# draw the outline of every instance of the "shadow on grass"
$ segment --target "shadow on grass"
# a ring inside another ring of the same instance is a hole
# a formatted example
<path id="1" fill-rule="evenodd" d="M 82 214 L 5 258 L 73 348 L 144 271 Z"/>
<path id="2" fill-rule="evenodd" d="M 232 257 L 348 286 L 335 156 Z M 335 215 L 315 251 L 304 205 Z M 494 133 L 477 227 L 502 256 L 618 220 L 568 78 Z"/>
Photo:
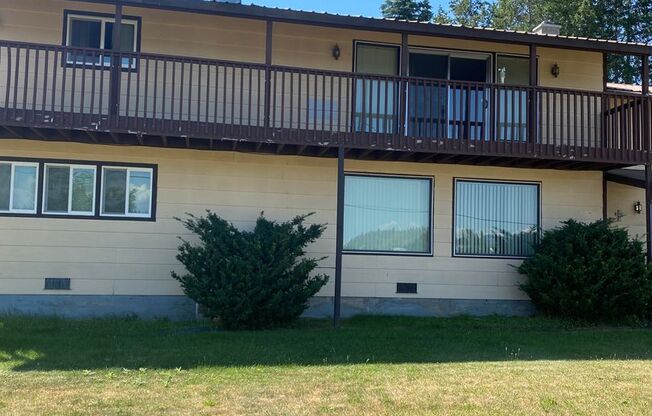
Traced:
<path id="1" fill-rule="evenodd" d="M 114 368 L 186 369 L 207 366 L 219 367 L 289 365 L 327 365 L 369 363 L 418 363 L 538 360 L 652 359 L 652 330 L 643 328 L 578 326 L 565 322 L 540 318 L 472 318 L 468 317 L 444 318 L 362 317 L 344 321 L 340 330 L 334 331 L 327 320 L 301 320 L 290 328 L 262 331 L 229 332 L 216 330 L 207 322 L 178 323 L 165 321 L 111 320 L 70 320 L 15 317 L 0 317 L 0 367 L 16 371 L 71 370 Z"/>

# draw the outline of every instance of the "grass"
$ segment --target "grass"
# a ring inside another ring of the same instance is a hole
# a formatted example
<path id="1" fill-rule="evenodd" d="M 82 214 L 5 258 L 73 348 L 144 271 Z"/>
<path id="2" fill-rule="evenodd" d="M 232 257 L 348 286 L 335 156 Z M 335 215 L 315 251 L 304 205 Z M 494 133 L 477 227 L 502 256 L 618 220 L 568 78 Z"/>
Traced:
<path id="1" fill-rule="evenodd" d="M 619 327 L 586 327 L 542 318 L 465 318 L 435 319 L 363 317 L 344 322 L 339 332 L 331 329 L 327 321 L 301 321 L 291 328 L 256 332 L 222 332 L 202 323 L 145 322 L 134 320 L 97 320 L 73 321 L 11 317 L 0 317 L 0 414 L 35 415 L 143 415 L 174 414 L 355 415 L 484 414 L 535 415 L 652 414 L 652 329 Z"/>

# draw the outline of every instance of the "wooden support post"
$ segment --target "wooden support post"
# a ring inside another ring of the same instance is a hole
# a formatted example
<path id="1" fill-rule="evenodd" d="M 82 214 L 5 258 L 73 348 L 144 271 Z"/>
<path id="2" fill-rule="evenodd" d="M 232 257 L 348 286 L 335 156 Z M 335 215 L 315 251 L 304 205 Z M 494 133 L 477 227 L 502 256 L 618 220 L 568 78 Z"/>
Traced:
<path id="1" fill-rule="evenodd" d="M 645 166 L 645 198 L 646 220 L 646 229 L 647 257 L 648 263 L 652 263 L 652 165 L 648 162 Z"/>
<path id="2" fill-rule="evenodd" d="M 537 100 L 535 88 L 531 88 L 529 94 L 528 115 L 527 119 L 528 123 L 528 133 L 527 142 L 536 143 L 536 137 L 537 131 L 536 127 L 537 123 Z M 537 46 L 533 44 L 529 46 L 529 83 L 530 87 L 536 87 L 538 82 L 537 77 L 538 68 L 537 61 Z"/>
<path id="3" fill-rule="evenodd" d="M 602 217 L 603 215 L 603 220 L 607 220 L 608 216 L 608 181 L 607 181 L 605 173 L 603 171 L 602 176 L 602 200 L 603 210 Z"/>
<path id="4" fill-rule="evenodd" d="M 110 114 L 115 116 L 119 114 L 120 88 L 122 72 L 122 60 L 120 55 L 121 47 L 121 35 L 122 13 L 123 9 L 121 0 L 116 0 L 115 7 L 115 16 L 112 37 L 112 47 L 113 57 L 111 60 L 110 85 L 109 98 L 109 108 Z"/>
<path id="5" fill-rule="evenodd" d="M 650 77 L 649 64 L 649 55 L 642 55 L 642 62 L 641 76 L 643 111 L 643 130 L 645 145 L 644 149 L 648 150 L 647 162 L 645 168 L 645 198 L 646 220 L 646 229 L 647 257 L 648 263 L 652 263 L 652 167 L 649 152 L 652 148 L 650 133 L 651 111 L 649 99 L 649 81 Z"/>
<path id="6" fill-rule="evenodd" d="M 273 42 L 273 22 L 269 19 L 266 24 L 266 34 L 265 65 L 265 88 L 264 95 L 265 99 L 264 106 L 264 124 L 266 135 L 270 134 L 268 128 L 271 126 L 271 79 L 272 75 L 271 71 Z"/>
<path id="7" fill-rule="evenodd" d="M 649 152 L 652 151 L 652 143 L 651 126 L 650 126 L 652 115 L 652 109 L 650 105 L 649 91 L 650 73 L 649 63 L 650 55 L 644 55 L 641 57 L 642 61 L 641 71 L 642 103 L 642 108 L 643 138 L 644 144 L 643 148 Z M 650 155 L 648 155 L 648 161 L 650 161 Z"/>
<path id="8" fill-rule="evenodd" d="M 649 93 L 650 72 L 649 63 L 650 55 L 644 55 L 640 58 L 642 58 L 641 80 L 642 90 L 642 95 L 648 95 Z"/>
<path id="9" fill-rule="evenodd" d="M 607 84 L 609 80 L 608 63 L 608 56 L 607 52 L 602 54 L 603 74 L 603 91 L 607 91 Z"/>
<path id="10" fill-rule="evenodd" d="M 344 159 L 345 153 L 344 146 L 340 144 L 338 151 L 337 184 L 336 233 L 336 250 L 334 300 L 333 325 L 336 329 L 339 328 L 341 311 L 341 296 L 342 274 L 342 262 L 344 215 L 344 188 L 345 184 L 344 165 Z"/>

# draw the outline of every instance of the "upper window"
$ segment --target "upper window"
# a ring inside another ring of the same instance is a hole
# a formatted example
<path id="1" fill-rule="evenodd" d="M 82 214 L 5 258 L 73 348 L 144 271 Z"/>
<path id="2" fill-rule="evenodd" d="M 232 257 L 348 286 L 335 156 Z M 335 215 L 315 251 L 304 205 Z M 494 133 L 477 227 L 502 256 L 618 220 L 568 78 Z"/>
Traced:
<path id="1" fill-rule="evenodd" d="M 45 164 L 45 179 L 43 205 L 43 212 L 49 214 L 94 215 L 95 209 L 96 166 L 86 165 Z"/>
<path id="2" fill-rule="evenodd" d="M 363 76 L 356 79 L 355 94 L 355 127 L 356 131 L 380 133 L 392 133 L 396 131 L 398 124 L 398 111 L 399 85 L 391 79 Z M 357 73 L 386 76 L 394 76 L 399 74 L 399 60 L 400 48 L 396 46 L 356 43 L 356 51 L 355 68 Z"/>
<path id="3" fill-rule="evenodd" d="M 114 50 L 112 43 L 114 26 L 114 18 L 101 15 L 92 15 L 68 13 L 66 17 L 66 46 L 95 49 Z M 138 50 L 138 21 L 134 19 L 121 19 L 120 52 L 134 52 Z M 92 52 L 70 52 L 67 57 L 67 63 L 97 64 L 110 65 L 112 57 Z M 129 58 L 124 57 L 121 64 L 125 68 L 134 67 L 135 62 L 129 62 Z"/>
<path id="4" fill-rule="evenodd" d="M 496 60 L 496 79 L 498 83 L 521 86 L 528 86 L 530 81 L 529 76 L 529 57 L 525 57 L 504 55 L 497 55 Z"/>
<path id="5" fill-rule="evenodd" d="M 416 254 L 431 254 L 432 216 L 432 178 L 373 176 L 349 174 L 345 176 L 344 217 L 344 250 L 351 252 L 373 252 Z"/>
<path id="6" fill-rule="evenodd" d="M 151 217 L 152 195 L 152 181 L 153 173 L 152 169 L 113 167 L 103 167 L 102 202 L 101 216 L 116 216 Z"/>
<path id="7" fill-rule="evenodd" d="M 526 257 L 532 255 L 539 228 L 539 208 L 540 204 L 539 185 L 532 183 L 515 183 L 457 180 L 455 184 L 455 228 L 454 255 L 510 257 Z"/>
<path id="8" fill-rule="evenodd" d="M 8 162 L 0 161 L 0 212 L 21 213 L 36 213 L 36 202 L 38 175 L 38 164 L 34 163 L 12 162 Z"/>

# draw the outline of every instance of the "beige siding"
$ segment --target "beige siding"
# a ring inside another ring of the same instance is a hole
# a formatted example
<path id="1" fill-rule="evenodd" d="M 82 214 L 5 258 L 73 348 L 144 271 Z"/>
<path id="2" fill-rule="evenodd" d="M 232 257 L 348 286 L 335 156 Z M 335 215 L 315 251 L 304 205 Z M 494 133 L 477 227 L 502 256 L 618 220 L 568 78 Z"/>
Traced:
<path id="1" fill-rule="evenodd" d="M 561 49 L 542 48 L 538 48 L 539 64 L 539 83 L 543 86 L 595 91 L 603 91 L 603 67 L 602 54 L 598 52 L 591 52 Z M 551 68 L 556 62 L 560 68 L 560 73 L 558 77 L 554 77 L 551 73 Z"/>
<path id="2" fill-rule="evenodd" d="M 259 20 L 231 18 L 191 13 L 182 13 L 151 9 L 126 7 L 124 14 L 142 17 L 142 52 L 264 63 L 265 49 L 265 23 Z M 353 44 L 355 40 L 400 44 L 400 34 L 357 30 L 330 28 L 282 23 L 275 23 L 273 42 L 273 64 L 343 71 L 351 71 L 353 66 Z M 0 39 L 16 40 L 41 43 L 60 44 L 62 39 L 63 9 L 112 13 L 112 6 L 65 0 L 4 0 L 0 8 Z M 602 53 L 560 49 L 538 48 L 540 85 L 598 91 L 602 91 Z M 409 36 L 409 44 L 413 47 L 425 47 L 472 51 L 494 52 L 527 55 L 528 46 L 422 36 Z M 549 72 L 554 63 L 558 63 L 562 73 L 555 79 Z M 335 60 L 331 54 L 336 43 L 341 50 L 341 59 Z"/>
<path id="3" fill-rule="evenodd" d="M 622 217 L 614 223 L 615 226 L 627 228 L 631 236 L 640 238 L 644 240 L 646 233 L 646 226 L 645 222 L 646 214 L 645 193 L 644 189 L 612 182 L 607 182 L 607 214 L 609 218 L 617 219 L 617 213 L 622 214 Z M 642 214 L 637 214 L 634 209 L 635 202 L 641 202 L 643 209 Z"/>
<path id="4" fill-rule="evenodd" d="M 159 164 L 158 217 L 156 222 L 140 222 L 0 217 L 0 232 L 3 236 L 0 246 L 0 288 L 2 293 L 23 294 L 41 293 L 45 276 L 67 276 L 72 278 L 72 294 L 177 294 L 182 292 L 169 274 L 170 270 L 182 270 L 174 258 L 179 235 L 188 236 L 174 217 L 189 212 L 200 214 L 208 207 L 243 228 L 251 228 L 257 215 L 262 211 L 273 219 L 286 219 L 301 213 L 316 212 L 313 221 L 329 224 L 324 236 L 309 249 L 311 255 L 329 257 L 320 264 L 322 272 L 333 275 L 335 238 L 336 161 L 332 159 L 245 154 L 239 153 L 37 142 L 22 140 L 2 140 L 0 144 L 0 156 L 11 156 L 151 163 Z M 601 217 L 601 174 L 597 172 L 574 172 L 412 163 L 347 161 L 346 170 L 353 171 L 421 175 L 435 177 L 434 227 L 435 255 L 431 257 L 375 256 L 360 255 L 344 256 L 343 295 L 393 297 L 397 281 L 420 283 L 418 297 L 490 299 L 521 299 L 525 296 L 515 286 L 519 279 L 512 266 L 516 260 L 451 258 L 453 177 L 508 179 L 542 181 L 542 226 L 549 228 L 570 217 L 588 221 Z M 320 294 L 331 295 L 333 288 L 330 283 Z"/>

